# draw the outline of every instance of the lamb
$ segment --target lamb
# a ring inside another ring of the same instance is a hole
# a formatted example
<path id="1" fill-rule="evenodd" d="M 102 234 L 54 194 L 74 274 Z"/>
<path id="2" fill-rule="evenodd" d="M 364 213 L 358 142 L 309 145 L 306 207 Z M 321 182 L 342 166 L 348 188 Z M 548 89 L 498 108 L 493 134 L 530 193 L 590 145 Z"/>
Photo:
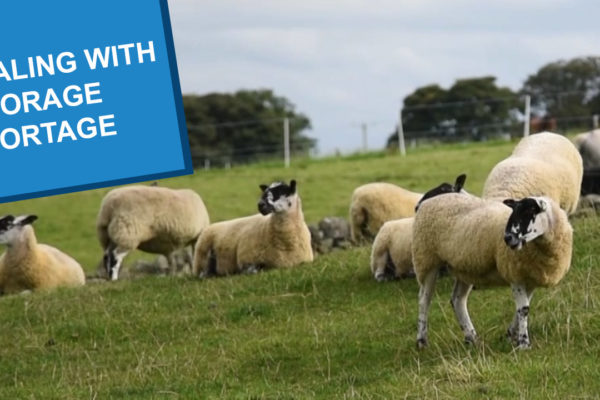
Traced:
<path id="1" fill-rule="evenodd" d="M 529 196 L 546 196 L 551 198 L 559 204 L 568 214 L 572 214 L 577 208 L 583 172 L 582 159 L 574 145 L 566 138 L 560 135 L 549 132 L 543 132 L 523 138 L 515 148 L 510 156 L 497 164 L 490 173 L 484 185 L 483 197 L 490 199 L 521 198 Z"/>
<path id="2" fill-rule="evenodd" d="M 296 180 L 291 180 L 289 185 L 283 182 L 275 182 L 270 185 L 260 185 L 262 196 L 258 204 L 259 214 L 212 224 L 203 231 L 197 242 L 194 258 L 194 274 L 202 277 L 219 276 L 245 272 L 255 272 L 262 269 L 280 267 L 292 267 L 304 262 L 311 262 L 313 258 L 310 232 L 304 220 L 300 198 L 296 190 Z"/>
<path id="3" fill-rule="evenodd" d="M 414 277 L 411 248 L 412 244 L 412 233 L 414 218 L 410 217 L 385 222 L 379 231 L 374 241 L 371 254 L 371 270 L 374 276 L 377 281 L 385 281 L 400 278 Z M 417 212 L 421 204 L 428 199 L 442 194 L 464 192 L 463 187 L 467 176 L 463 174 L 457 177 L 454 185 L 445 182 L 426 192 L 415 206 Z"/>
<path id="4" fill-rule="evenodd" d="M 38 243 L 33 229 L 31 225 L 38 217 L 34 215 L 27 215 L 16 217 L 9 215 L 0 218 L 0 243 L 7 245 L 7 250 L 0 258 L 0 294 L 6 294 L 17 293 L 31 290 L 50 289 L 63 286 L 80 286 L 85 284 L 85 276 L 82 268 L 79 263 L 69 256 L 54 247 Z"/>
<path id="5" fill-rule="evenodd" d="M 487 200 L 464 194 L 448 194 L 433 198 L 424 203 L 415 217 L 413 232 L 413 264 L 420 287 L 417 344 L 419 348 L 427 346 L 427 315 L 438 271 L 444 265 L 449 265 L 449 272 L 456 278 L 451 302 L 467 343 L 475 343 L 477 336 L 467 311 L 467 298 L 473 286 L 481 287 L 510 284 L 516 304 L 516 313 L 507 333 L 519 348 L 530 348 L 530 343 L 527 325 L 529 305 L 535 287 L 549 287 L 558 284 L 570 268 L 573 233 L 565 212 L 556 202 L 548 197 L 529 197 L 519 200 L 507 199 L 502 202 Z"/>
<path id="6" fill-rule="evenodd" d="M 117 280 L 124 257 L 132 250 L 137 249 L 151 253 L 164 255 L 169 260 L 170 268 L 174 273 L 175 263 L 172 256 L 175 251 L 195 243 L 203 229 L 209 225 L 209 216 L 203 201 L 197 193 L 188 189 L 178 190 L 155 186 L 129 186 L 111 190 L 102 201 L 97 219 L 97 234 L 104 253 L 103 263 L 110 280 Z"/>
<path id="7" fill-rule="evenodd" d="M 363 244 L 372 241 L 381 227 L 386 221 L 414 216 L 415 212 L 415 206 L 422 196 L 422 194 L 409 191 L 398 186 L 388 183 L 368 183 L 357 188 L 353 191 L 349 213 L 349 218 L 351 222 L 351 239 L 356 244 Z"/>

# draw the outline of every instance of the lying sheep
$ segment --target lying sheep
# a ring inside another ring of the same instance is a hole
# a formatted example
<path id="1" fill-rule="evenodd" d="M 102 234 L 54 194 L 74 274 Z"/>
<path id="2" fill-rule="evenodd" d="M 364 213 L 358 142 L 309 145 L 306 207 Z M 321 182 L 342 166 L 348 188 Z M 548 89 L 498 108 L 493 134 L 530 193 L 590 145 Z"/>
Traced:
<path id="1" fill-rule="evenodd" d="M 484 185 L 483 197 L 492 199 L 519 198 L 530 196 L 546 196 L 551 198 L 559 204 L 569 214 L 573 213 L 577 207 L 583 172 L 582 159 L 574 145 L 566 138 L 561 135 L 548 132 L 542 132 L 522 139 L 513 151 L 511 156 L 500 162 L 492 169 Z"/>
<path id="2" fill-rule="evenodd" d="M 0 294 L 16 293 L 30 290 L 49 289 L 64 286 L 80 286 L 85 284 L 85 276 L 83 270 L 77 261 L 54 247 L 38 243 L 33 229 L 31 225 L 38 217 L 33 215 L 15 217 L 9 215 L 0 219 L 0 243 L 7 245 L 7 250 L 0 258 Z"/>
<path id="3" fill-rule="evenodd" d="M 270 186 L 260 185 L 262 196 L 258 204 L 259 214 L 212 224 L 202 232 L 197 241 L 194 258 L 194 274 L 204 277 L 219 275 L 226 275 L 244 272 L 255 272 L 263 268 L 292 267 L 304 262 L 313 261 L 310 232 L 304 220 L 301 204 L 301 200 L 296 191 L 296 180 L 291 180 L 290 185 L 280 182 L 274 182 Z"/>
<path id="4" fill-rule="evenodd" d="M 410 217 L 385 222 L 379 231 L 374 241 L 371 254 L 371 261 L 370 265 L 374 278 L 378 281 L 384 281 L 401 278 L 414 277 L 411 248 L 412 244 L 412 233 L 414 218 Z M 464 192 L 463 187 L 467 176 L 463 174 L 457 177 L 454 185 L 445 182 L 426 192 L 415 206 L 417 212 L 421 204 L 428 199 L 442 194 Z"/>
<path id="5" fill-rule="evenodd" d="M 356 244 L 360 244 L 371 242 L 377 234 L 380 228 L 386 221 L 414 216 L 415 212 L 415 206 L 422 196 L 422 194 L 409 191 L 398 186 L 388 183 L 368 183 L 357 188 L 353 191 L 349 212 L 349 216 L 351 223 L 351 239 Z"/>
<path id="6" fill-rule="evenodd" d="M 530 344 L 527 326 L 527 319 L 532 292 L 537 287 L 547 287 L 555 285 L 564 277 L 570 266 L 572 250 L 572 229 L 566 214 L 555 201 L 547 197 L 529 197 L 518 201 L 509 199 L 502 202 L 481 199 L 474 196 L 461 194 L 450 194 L 436 197 L 424 202 L 415 218 L 413 233 L 413 264 L 420 287 L 417 345 L 422 348 L 427 344 L 427 315 L 438 271 L 444 265 L 448 265 L 450 272 L 456 279 L 451 301 L 457 318 L 468 343 L 476 342 L 476 333 L 467 312 L 467 298 L 473 286 L 481 287 L 510 284 L 516 304 L 516 314 L 507 332 L 519 348 L 528 348 Z"/>
<path id="7" fill-rule="evenodd" d="M 146 252 L 163 255 L 169 259 L 170 268 L 174 271 L 173 252 L 186 246 L 194 244 L 202 231 L 209 223 L 209 218 L 205 205 L 198 194 L 188 189 L 178 190 L 155 186 L 129 186 L 111 190 L 103 199 L 97 219 L 97 234 L 104 253 L 104 265 L 110 280 L 116 280 L 124 258 L 131 250 L 138 249 Z"/>

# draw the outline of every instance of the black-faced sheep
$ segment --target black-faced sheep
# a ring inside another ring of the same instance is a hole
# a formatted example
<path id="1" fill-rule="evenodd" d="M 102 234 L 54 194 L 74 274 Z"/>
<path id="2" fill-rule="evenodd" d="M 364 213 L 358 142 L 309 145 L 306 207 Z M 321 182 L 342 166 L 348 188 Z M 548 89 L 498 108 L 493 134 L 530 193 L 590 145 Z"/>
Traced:
<path id="1" fill-rule="evenodd" d="M 38 218 L 34 215 L 14 217 L 9 215 L 0 219 L 0 243 L 7 245 L 7 249 L 0 258 L 0 293 L 4 294 L 17 293 L 30 290 L 50 289 L 62 286 L 80 286 L 85 284 L 85 276 L 83 270 L 77 261 L 54 247 L 38 243 L 33 228 L 31 224 Z"/>
<path id="2" fill-rule="evenodd" d="M 356 244 L 362 244 L 370 242 L 374 239 L 382 225 L 387 221 L 414 216 L 415 212 L 415 206 L 422 196 L 422 194 L 409 191 L 393 184 L 387 183 L 370 183 L 361 186 L 355 189 L 352 195 L 349 213 L 352 241 Z"/>
<path id="3" fill-rule="evenodd" d="M 174 251 L 195 243 L 203 229 L 209 225 L 209 218 L 205 205 L 198 194 L 188 188 L 178 190 L 155 186 L 129 186 L 111 190 L 103 199 L 97 219 L 97 234 L 104 253 L 104 265 L 110 279 L 114 280 L 118 279 L 119 270 L 125 256 L 134 249 L 156 254 L 161 254 L 170 259 L 170 268 L 174 268 L 171 256 Z"/>
<path id="4" fill-rule="evenodd" d="M 449 265 L 449 271 L 456 279 L 451 301 L 466 342 L 475 342 L 476 334 L 467 311 L 467 298 L 473 286 L 482 287 L 497 285 L 511 285 L 516 305 L 516 314 L 507 332 L 520 349 L 530 347 L 527 323 L 530 299 L 535 288 L 555 285 L 564 277 L 570 266 L 572 250 L 572 229 L 565 212 L 549 197 L 529 197 L 518 201 L 509 199 L 502 202 L 481 199 L 474 196 L 461 194 L 450 194 L 433 198 L 423 203 L 415 218 L 413 233 L 413 264 L 420 287 L 417 344 L 420 348 L 427 344 L 427 315 L 438 271 L 444 265 Z"/>
<path id="5" fill-rule="evenodd" d="M 296 181 L 292 180 L 289 185 L 282 182 L 275 182 L 270 185 L 260 185 L 262 196 L 258 204 L 259 214 L 216 223 L 211 225 L 203 231 L 197 241 L 194 258 L 194 275 L 206 277 L 216 275 L 226 275 L 244 272 L 254 272 L 260 269 L 282 267 L 292 267 L 304 262 L 313 261 L 310 232 L 304 220 L 301 204 L 301 200 L 296 191 Z"/>
<path id="6" fill-rule="evenodd" d="M 523 138 L 515 148 L 510 156 L 497 164 L 490 173 L 485 183 L 482 197 L 490 199 L 522 198 L 530 196 L 546 196 L 551 198 L 555 201 L 569 214 L 573 213 L 577 207 L 582 179 L 583 169 L 581 156 L 573 144 L 564 136 L 548 132 L 543 132 Z"/>

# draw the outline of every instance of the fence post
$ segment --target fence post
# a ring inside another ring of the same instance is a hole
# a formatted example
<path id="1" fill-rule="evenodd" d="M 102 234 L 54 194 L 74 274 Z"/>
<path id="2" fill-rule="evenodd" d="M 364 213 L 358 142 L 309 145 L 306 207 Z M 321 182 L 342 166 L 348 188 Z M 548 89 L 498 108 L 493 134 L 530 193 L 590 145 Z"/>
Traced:
<path id="1" fill-rule="evenodd" d="M 593 129 L 598 129 L 599 125 L 599 116 L 598 114 L 594 114 L 593 117 Z"/>
<path id="2" fill-rule="evenodd" d="M 209 170 L 210 168 L 210 159 L 206 158 L 204 161 L 204 168 L 205 170 Z"/>
<path id="3" fill-rule="evenodd" d="M 402 118 L 402 107 L 399 112 L 399 119 L 397 127 L 398 142 L 400 154 L 404 157 L 406 155 L 406 151 L 404 137 Z"/>
<path id="4" fill-rule="evenodd" d="M 530 99 L 531 101 L 530 95 L 525 95 L 525 102 L 524 121 L 524 125 L 523 136 L 525 137 L 529 136 L 530 132 Z"/>
<path id="5" fill-rule="evenodd" d="M 287 169 L 290 165 L 290 156 L 289 135 L 289 120 L 286 116 L 284 119 L 284 127 L 283 125 L 284 131 L 284 164 Z"/>
<path id="6" fill-rule="evenodd" d="M 367 135 L 367 125 L 366 123 L 362 123 L 361 125 L 362 137 L 362 148 L 363 152 L 367 152 L 368 148 Z"/>

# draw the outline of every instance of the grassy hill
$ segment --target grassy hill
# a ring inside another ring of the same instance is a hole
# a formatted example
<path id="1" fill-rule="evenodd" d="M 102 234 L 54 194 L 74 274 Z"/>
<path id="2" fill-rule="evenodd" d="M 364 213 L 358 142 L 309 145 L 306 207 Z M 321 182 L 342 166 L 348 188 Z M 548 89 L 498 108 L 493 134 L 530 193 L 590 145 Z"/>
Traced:
<path id="1" fill-rule="evenodd" d="M 8 296 L 0 299 L 0 398 L 155 398 L 159 399 L 208 398 L 594 398 L 600 393 L 600 375 L 595 358 L 600 352 L 600 325 L 598 318 L 600 279 L 595 269 L 599 259 L 595 250 L 600 227 L 598 218 L 574 219 L 575 247 L 571 271 L 558 287 L 534 292 L 530 317 L 531 351 L 514 351 L 503 335 L 513 313 L 514 305 L 509 288 L 475 291 L 470 298 L 470 313 L 483 343 L 476 347 L 465 346 L 449 302 L 452 281 L 440 279 L 430 312 L 430 347 L 422 352 L 415 349 L 418 284 L 410 280 L 379 284 L 372 279 L 369 268 L 369 247 L 333 252 L 299 268 L 203 281 L 190 278 L 151 277 L 22 296 Z M 404 159 L 396 155 L 372 154 L 351 157 L 295 161 L 289 170 L 272 163 L 225 170 L 197 171 L 194 175 L 160 181 L 161 186 L 194 188 L 203 196 L 213 222 L 254 213 L 259 193 L 258 184 L 280 179 L 297 178 L 307 222 L 315 222 L 328 215 L 346 216 L 352 189 L 361 184 L 377 180 L 391 182 L 416 191 L 424 191 L 463 172 L 467 174 L 467 190 L 478 195 L 491 166 L 508 155 L 515 143 L 498 142 L 413 150 Z M 0 214 L 36 213 L 40 218 L 35 224 L 39 241 L 57 246 L 77 258 L 91 275 L 102 255 L 95 236 L 95 220 L 99 204 L 107 189 L 90 191 L 0 205 Z M 126 266 L 141 253 L 126 258 Z"/>

